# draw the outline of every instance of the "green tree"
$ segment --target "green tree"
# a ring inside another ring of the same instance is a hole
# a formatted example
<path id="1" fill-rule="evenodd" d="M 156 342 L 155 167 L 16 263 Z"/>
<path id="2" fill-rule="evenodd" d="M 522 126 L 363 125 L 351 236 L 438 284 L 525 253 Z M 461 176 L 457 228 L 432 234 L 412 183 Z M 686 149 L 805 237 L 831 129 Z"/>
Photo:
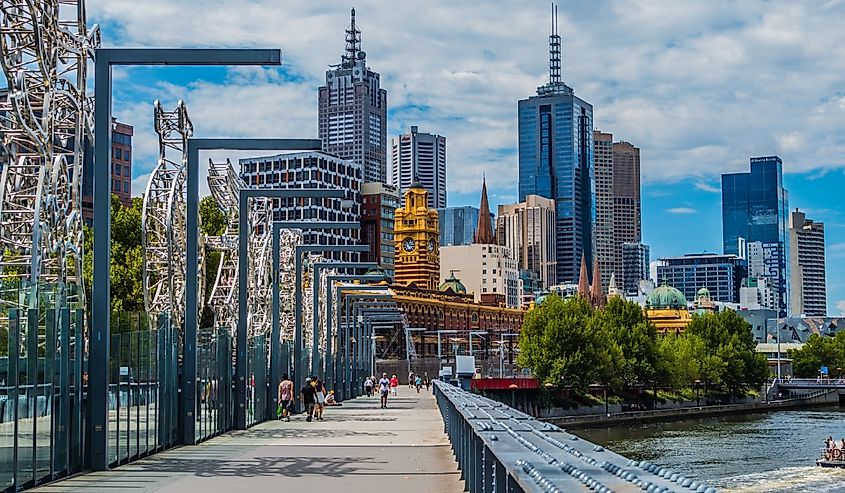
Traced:
<path id="1" fill-rule="evenodd" d="M 218 236 L 224 234 L 227 224 L 227 219 L 226 214 L 222 211 L 213 197 L 209 195 L 205 197 L 200 201 L 199 208 L 199 212 L 201 223 L 201 232 L 210 236 Z"/>
<path id="2" fill-rule="evenodd" d="M 787 353 L 792 360 L 793 375 L 798 377 L 811 378 L 819 375 L 820 368 L 824 366 L 832 369 L 845 367 L 845 332 L 840 332 L 834 338 L 812 334 L 802 348 L 797 350 L 791 350 Z"/>
<path id="3" fill-rule="evenodd" d="M 541 381 L 573 388 L 577 394 L 585 392 L 590 384 L 604 380 L 612 380 L 611 375 L 614 370 L 614 361 L 621 353 L 615 348 L 608 344 L 610 340 L 605 331 L 598 330 L 593 318 L 593 309 L 587 301 L 580 297 L 564 300 L 556 295 L 549 295 L 542 304 L 526 314 L 520 336 L 518 362 L 520 366 L 531 368 Z"/>
<path id="4" fill-rule="evenodd" d="M 653 383 L 656 376 L 657 356 L 657 335 L 655 327 L 646 319 L 640 306 L 635 303 L 614 296 L 608 303 L 604 310 L 595 313 L 598 324 L 609 330 L 614 342 L 618 345 L 622 353 L 622 358 L 620 370 L 621 378 L 626 385 Z"/>

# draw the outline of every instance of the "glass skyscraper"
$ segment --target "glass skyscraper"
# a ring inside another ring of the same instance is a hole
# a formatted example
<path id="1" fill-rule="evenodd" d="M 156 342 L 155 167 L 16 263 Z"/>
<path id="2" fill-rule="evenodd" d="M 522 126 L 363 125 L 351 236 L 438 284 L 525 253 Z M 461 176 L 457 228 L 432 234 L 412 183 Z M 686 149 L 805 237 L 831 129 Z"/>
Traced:
<path id="1" fill-rule="evenodd" d="M 778 293 L 777 299 L 779 316 L 786 316 L 788 311 L 790 275 L 789 268 L 789 218 L 788 195 L 782 180 L 782 159 L 776 156 L 750 158 L 751 171 L 746 173 L 722 174 L 722 200 L 723 250 L 725 254 L 733 254 L 747 259 L 748 251 L 741 251 L 740 245 L 758 241 L 762 246 L 764 273 Z"/>
<path id="2" fill-rule="evenodd" d="M 480 210 L 476 207 L 472 206 L 462 206 L 458 207 L 437 208 L 438 213 L 440 237 L 440 246 L 447 246 L 468 245 L 473 243 L 473 237 L 475 233 L 478 222 Z M 494 219 L 491 212 L 491 221 Z"/>
<path id="3" fill-rule="evenodd" d="M 549 83 L 537 89 L 537 94 L 518 102 L 518 118 L 519 202 L 524 201 L 527 195 L 537 195 L 555 200 L 556 228 L 557 284 L 578 282 L 581 257 L 585 257 L 588 265 L 592 266 L 594 249 L 593 228 L 595 221 L 595 193 L 593 139 L 593 106 L 577 97 L 572 89 L 560 80 L 559 72 L 552 69 Z M 551 38 L 552 68 L 557 57 L 559 63 L 559 39 L 554 33 Z"/>

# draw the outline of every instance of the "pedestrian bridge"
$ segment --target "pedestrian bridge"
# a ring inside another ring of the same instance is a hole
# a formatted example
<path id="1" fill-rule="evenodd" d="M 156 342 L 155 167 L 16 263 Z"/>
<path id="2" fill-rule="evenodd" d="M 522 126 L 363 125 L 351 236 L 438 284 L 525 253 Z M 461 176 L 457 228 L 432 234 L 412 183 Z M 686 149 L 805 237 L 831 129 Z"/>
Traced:
<path id="1" fill-rule="evenodd" d="M 789 390 L 796 389 L 840 389 L 845 390 L 845 378 L 816 378 L 812 379 L 796 378 L 790 379 L 782 379 L 776 382 L 778 387 Z"/>
<path id="2" fill-rule="evenodd" d="M 83 491 L 155 493 L 218 492 L 304 491 L 429 492 L 644 492 L 715 492 L 712 488 L 647 462 L 634 462 L 502 404 L 435 381 L 434 395 L 400 387 L 398 397 L 390 398 L 388 409 L 380 409 L 378 397 L 361 397 L 344 402 L 342 407 L 326 407 L 325 421 L 305 422 L 303 414 L 294 417 L 291 422 L 269 421 L 244 430 L 230 432 L 196 445 L 179 447 L 109 470 L 79 475 L 32 490 L 37 492 L 58 493 Z"/>

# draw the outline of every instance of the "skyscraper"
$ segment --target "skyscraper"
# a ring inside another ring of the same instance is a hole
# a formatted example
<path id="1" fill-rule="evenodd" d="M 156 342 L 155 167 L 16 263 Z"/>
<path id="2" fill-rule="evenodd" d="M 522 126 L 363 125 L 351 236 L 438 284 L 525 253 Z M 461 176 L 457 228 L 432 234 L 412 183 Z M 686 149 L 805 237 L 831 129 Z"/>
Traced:
<path id="1" fill-rule="evenodd" d="M 621 279 L 624 270 L 623 259 L 623 244 L 628 243 L 639 243 L 641 239 L 640 162 L 639 149 L 628 142 L 613 142 L 613 134 L 593 131 L 595 159 L 595 195 L 596 213 L 595 240 L 596 254 L 601 271 L 603 285 L 608 286 L 611 275 L 616 274 L 617 279 Z"/>
<path id="2" fill-rule="evenodd" d="M 712 300 L 721 302 L 738 303 L 741 281 L 746 275 L 746 269 L 744 260 L 732 254 L 721 255 L 710 253 L 702 254 L 688 254 L 681 257 L 670 257 L 660 258 L 658 262 L 657 271 L 659 282 L 664 282 L 682 292 L 689 301 L 695 299 L 700 289 L 704 288 L 709 291 Z"/>
<path id="3" fill-rule="evenodd" d="M 562 81 L 560 63 L 560 37 L 557 32 L 556 14 L 553 13 L 552 31 L 550 37 L 550 82 L 536 89 L 538 94 L 518 102 L 519 158 L 519 200 L 523 202 L 528 195 L 538 195 L 555 200 L 556 228 L 557 279 L 559 284 L 577 282 L 582 254 L 589 266 L 593 264 L 593 227 L 595 220 L 593 169 L 594 165 L 592 128 L 593 124 L 592 105 L 575 96 L 573 89 Z"/>
<path id="4" fill-rule="evenodd" d="M 649 246 L 641 243 L 624 243 L 622 247 L 622 274 L 621 278 L 623 291 L 626 296 L 636 296 L 640 294 L 640 285 L 641 281 L 648 280 L 650 276 L 650 250 Z M 617 282 L 620 280 L 620 276 L 616 276 Z"/>
<path id="5" fill-rule="evenodd" d="M 395 239 L 394 235 L 395 213 L 400 204 L 400 197 L 395 187 L 380 183 L 363 183 L 361 187 L 362 204 L 361 209 L 361 243 L 370 245 L 370 251 L 362 254 L 361 261 L 366 262 L 377 262 L 389 277 L 394 275 L 395 253 Z"/>
<path id="6" fill-rule="evenodd" d="M 825 239 L 824 224 L 807 219 L 805 214 L 796 209 L 790 215 L 790 227 L 789 231 L 790 241 L 791 299 L 791 310 L 794 315 L 802 314 L 806 316 L 827 316 L 825 260 Z"/>
<path id="7" fill-rule="evenodd" d="M 416 181 L 420 182 L 428 192 L 429 208 L 445 208 L 447 203 L 446 180 L 446 138 L 439 135 L 418 132 L 418 126 L 410 126 L 410 132 L 391 139 L 391 169 L 388 177 L 389 183 L 397 187 L 402 195 Z"/>
<path id="8" fill-rule="evenodd" d="M 764 266 L 763 275 L 768 278 L 777 294 L 777 310 L 780 316 L 787 316 L 789 309 L 789 284 L 790 286 L 788 219 L 788 193 L 783 186 L 782 175 L 782 160 L 776 156 L 750 158 L 750 173 L 722 174 L 722 200 L 723 252 L 748 258 L 749 264 L 753 264 L 754 260 L 744 252 L 739 251 L 740 244 L 760 243 Z"/>
<path id="9" fill-rule="evenodd" d="M 557 283 L 556 269 L 554 200 L 530 194 L 523 202 L 511 205 L 498 205 L 497 230 L 498 244 L 510 248 L 520 271 L 528 271 L 541 281 L 543 290 Z"/>
<path id="10" fill-rule="evenodd" d="M 478 223 L 479 209 L 473 206 L 461 206 L 459 207 L 450 207 L 437 209 L 438 213 L 440 233 L 440 245 L 445 246 L 464 245 L 472 243 L 476 227 Z"/>
<path id="11" fill-rule="evenodd" d="M 362 165 L 364 182 L 376 182 L 385 183 L 387 178 L 387 92 L 380 87 L 380 75 L 366 66 L 366 53 L 361 50 L 361 33 L 355 24 L 355 9 L 351 10 L 351 26 L 346 31 L 346 49 L 339 65 L 332 65 L 326 73 L 326 84 L 319 88 L 319 134 L 324 151 Z"/>

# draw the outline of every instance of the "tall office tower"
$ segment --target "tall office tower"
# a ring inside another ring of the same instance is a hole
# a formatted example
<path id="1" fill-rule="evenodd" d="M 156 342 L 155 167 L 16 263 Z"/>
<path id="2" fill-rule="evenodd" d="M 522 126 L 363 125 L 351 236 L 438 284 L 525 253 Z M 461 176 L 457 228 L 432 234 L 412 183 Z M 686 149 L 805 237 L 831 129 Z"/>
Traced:
<path id="1" fill-rule="evenodd" d="M 562 81 L 560 63 L 560 37 L 557 32 L 556 14 L 553 12 L 552 31 L 550 37 L 550 82 L 536 89 L 538 94 L 518 102 L 519 160 L 519 200 L 524 201 L 527 195 L 539 195 L 555 201 L 556 225 L 557 280 L 559 284 L 577 282 L 582 254 L 588 265 L 594 264 L 593 228 L 595 221 L 593 170 L 594 166 L 592 129 L 593 125 L 592 105 L 575 96 L 573 89 Z"/>
<path id="2" fill-rule="evenodd" d="M 723 250 L 725 254 L 744 256 L 738 251 L 743 238 L 750 249 L 753 242 L 759 242 L 765 271 L 759 274 L 766 276 L 777 294 L 777 309 L 779 316 L 784 317 L 789 313 L 790 285 L 788 207 L 788 193 L 783 186 L 782 175 L 782 160 L 778 156 L 754 157 L 750 159 L 750 173 L 722 174 L 722 200 Z M 749 252 L 748 259 L 750 265 L 754 262 Z"/>
<path id="3" fill-rule="evenodd" d="M 825 253 L 825 241 L 824 224 L 807 219 L 805 213 L 801 212 L 796 208 L 790 215 L 790 227 L 789 231 L 790 241 L 791 299 L 791 309 L 793 314 L 809 316 L 827 316 L 826 292 Z"/>
<path id="4" fill-rule="evenodd" d="M 131 191 L 132 169 L 132 141 L 134 130 L 132 126 L 113 120 L 111 161 L 112 165 L 112 193 L 118 196 L 124 206 L 131 207 L 132 203 Z M 84 222 L 90 226 L 93 224 L 93 150 L 86 137 L 85 142 L 86 147 L 84 156 L 85 164 L 83 171 L 82 211 Z"/>
<path id="5" fill-rule="evenodd" d="M 361 209 L 361 243 L 370 245 L 370 251 L 362 254 L 361 261 L 368 262 L 377 262 L 389 277 L 393 277 L 395 260 L 395 239 L 394 234 L 395 210 L 400 206 L 400 197 L 395 187 L 380 183 L 364 183 L 361 187 L 362 202 Z"/>
<path id="6" fill-rule="evenodd" d="M 418 126 L 410 126 L 410 132 L 391 139 L 391 162 L 390 173 L 388 177 L 389 183 L 397 187 L 402 195 L 417 181 L 423 185 L 428 192 L 428 204 L 430 208 L 445 208 L 447 202 L 446 179 L 446 138 L 439 135 L 418 132 Z"/>
<path id="7" fill-rule="evenodd" d="M 593 130 L 595 170 L 595 227 L 594 231 L 595 241 L 595 253 L 602 277 L 602 286 L 609 286 L 609 278 L 616 272 L 617 256 L 614 233 L 614 186 L 613 163 L 613 134 Z M 619 250 L 621 265 L 621 243 Z"/>
<path id="8" fill-rule="evenodd" d="M 366 53 L 361 50 L 361 33 L 355 24 L 355 9 L 351 10 L 351 26 L 346 31 L 346 49 L 339 65 L 332 65 L 326 73 L 326 85 L 319 87 L 319 137 L 324 151 L 362 165 L 364 182 L 375 182 L 386 183 L 387 177 L 386 161 L 387 151 L 387 92 L 380 87 L 380 75 L 366 66 Z"/>
<path id="9" fill-rule="evenodd" d="M 641 243 L 624 243 L 622 247 L 622 281 L 623 291 L 626 296 L 638 296 L 640 293 L 640 285 L 641 281 L 648 280 L 650 276 L 650 250 L 649 246 Z M 615 277 L 618 281 L 619 276 Z"/>
<path id="10" fill-rule="evenodd" d="M 527 278 L 535 277 L 541 280 L 541 290 L 547 289 L 556 283 L 555 218 L 555 204 L 553 200 L 529 194 L 523 202 L 511 205 L 499 205 L 496 222 L 497 244 L 510 248 L 520 271 L 528 271 L 534 275 Z"/>
<path id="11" fill-rule="evenodd" d="M 330 199 L 273 199 L 273 220 L 349 222 L 359 223 L 361 219 L 360 213 L 361 165 L 321 152 L 301 152 L 240 159 L 240 175 L 247 185 L 256 188 L 336 188 L 346 190 L 346 199 L 353 203 L 352 207 L 346 207 L 346 201 L 340 198 Z M 359 245 L 359 231 L 345 229 L 303 231 L 303 243 L 317 245 Z M 323 254 L 328 258 L 340 261 L 359 261 L 359 253 L 344 251 Z"/>
<path id="12" fill-rule="evenodd" d="M 472 206 L 455 207 L 437 208 L 438 213 L 440 233 L 440 246 L 446 246 L 466 245 L 473 243 L 473 240 L 478 222 L 479 216 L 479 208 Z M 491 212 L 491 221 L 493 221 L 493 217 Z"/>

